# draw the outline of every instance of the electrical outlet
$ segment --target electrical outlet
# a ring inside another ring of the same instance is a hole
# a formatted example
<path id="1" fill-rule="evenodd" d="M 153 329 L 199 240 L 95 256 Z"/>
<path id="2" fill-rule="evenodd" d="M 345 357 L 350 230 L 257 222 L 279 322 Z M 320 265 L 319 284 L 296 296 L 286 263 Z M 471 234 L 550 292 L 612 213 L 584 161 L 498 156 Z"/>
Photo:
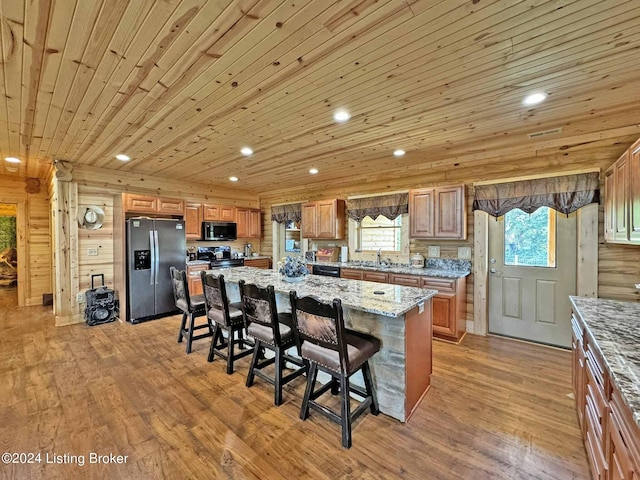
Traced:
<path id="1" fill-rule="evenodd" d="M 88 248 L 88 255 L 91 256 L 97 256 L 98 254 L 98 249 L 96 248 Z"/>
<path id="2" fill-rule="evenodd" d="M 470 260 L 471 258 L 471 247 L 458 247 L 458 259 L 465 259 Z"/>
<path id="3" fill-rule="evenodd" d="M 440 256 L 440 247 L 438 246 L 428 246 L 428 257 L 435 258 L 439 258 Z"/>
<path id="4" fill-rule="evenodd" d="M 76 299 L 77 303 L 84 303 L 85 299 L 85 297 L 83 293 L 77 293 L 76 295 Z"/>

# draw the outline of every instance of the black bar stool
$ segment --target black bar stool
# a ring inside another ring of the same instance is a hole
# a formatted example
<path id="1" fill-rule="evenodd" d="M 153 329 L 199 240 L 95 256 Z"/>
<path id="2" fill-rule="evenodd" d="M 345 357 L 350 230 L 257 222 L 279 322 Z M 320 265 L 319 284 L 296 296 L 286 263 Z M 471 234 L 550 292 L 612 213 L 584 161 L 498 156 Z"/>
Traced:
<path id="1" fill-rule="evenodd" d="M 227 297 L 224 276 L 211 274 L 202 271 L 201 274 L 204 296 L 206 315 L 213 332 L 213 336 L 208 358 L 209 362 L 213 362 L 216 354 L 227 361 L 227 373 L 232 374 L 234 370 L 234 361 L 253 353 L 253 348 L 244 349 L 245 345 L 249 343 L 244 337 L 244 322 L 241 302 L 229 303 Z M 242 351 L 234 354 L 234 345 L 239 346 Z M 222 331 L 227 332 L 227 340 L 223 337 Z M 222 349 L 227 349 L 226 354 Z M 239 338 L 235 338 L 237 333 Z"/>
<path id="2" fill-rule="evenodd" d="M 310 362 L 306 388 L 300 414 L 302 420 L 307 419 L 311 407 L 342 426 L 342 446 L 349 449 L 352 444 L 351 427 L 354 422 L 368 407 L 373 415 L 378 415 L 379 410 L 368 361 L 380 348 L 380 340 L 370 335 L 346 329 L 344 325 L 343 312 L 340 299 L 334 299 L 332 303 L 325 303 L 312 296 L 298 298 L 296 292 L 292 290 L 290 297 L 296 341 L 302 358 Z M 341 413 L 337 413 L 315 400 L 330 389 L 332 394 L 340 393 Z M 330 382 L 316 390 L 315 387 L 318 370 L 328 373 L 333 378 Z M 350 384 L 349 378 L 360 369 L 363 374 L 365 389 Z M 351 413 L 349 392 L 357 393 L 363 399 L 359 406 Z"/>
<path id="3" fill-rule="evenodd" d="M 195 319 L 205 315 L 205 307 L 203 295 L 190 296 L 186 272 L 171 266 L 170 271 L 176 308 L 182 311 L 183 314 L 177 342 L 182 343 L 184 336 L 187 340 L 186 345 L 186 353 L 190 354 L 192 350 L 192 341 L 210 337 L 214 334 L 208 322 L 196 326 Z M 201 329 L 207 329 L 205 333 L 194 335 L 195 332 Z"/>
<path id="4" fill-rule="evenodd" d="M 281 313 L 277 311 L 274 287 L 270 285 L 264 288 L 254 284 L 247 284 L 241 279 L 239 285 L 245 324 L 247 334 L 255 339 L 254 351 L 246 383 L 247 387 L 252 387 L 255 375 L 275 386 L 274 401 L 275 405 L 282 405 L 282 387 L 308 370 L 305 362 L 286 353 L 288 349 L 295 346 L 291 313 Z M 283 377 L 285 361 L 295 364 L 299 367 L 289 374 Z M 275 357 L 268 359 L 261 359 L 261 348 L 266 348 L 274 352 Z M 275 373 L 273 378 L 264 373 L 262 369 L 275 363 Z"/>

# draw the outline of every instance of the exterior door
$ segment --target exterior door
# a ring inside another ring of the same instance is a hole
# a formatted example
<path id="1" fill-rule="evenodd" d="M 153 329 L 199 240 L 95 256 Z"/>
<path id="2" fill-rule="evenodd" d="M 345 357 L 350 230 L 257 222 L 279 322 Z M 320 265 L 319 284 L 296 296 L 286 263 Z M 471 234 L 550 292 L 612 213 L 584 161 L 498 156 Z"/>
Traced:
<path id="1" fill-rule="evenodd" d="M 571 308 L 568 296 L 576 294 L 576 214 L 566 216 L 544 207 L 529 215 L 519 210 L 513 210 L 502 217 L 489 220 L 489 332 L 530 341 L 569 348 L 571 344 Z"/>

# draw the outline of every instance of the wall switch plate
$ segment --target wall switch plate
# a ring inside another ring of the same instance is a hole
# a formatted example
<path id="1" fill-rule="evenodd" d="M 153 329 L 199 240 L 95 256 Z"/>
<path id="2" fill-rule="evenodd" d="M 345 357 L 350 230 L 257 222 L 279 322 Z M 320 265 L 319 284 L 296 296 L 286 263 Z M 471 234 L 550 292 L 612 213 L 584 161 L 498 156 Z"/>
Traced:
<path id="1" fill-rule="evenodd" d="M 76 299 L 77 303 L 84 303 L 85 299 L 85 297 L 83 293 L 77 293 L 76 295 Z"/>
<path id="2" fill-rule="evenodd" d="M 432 257 L 439 258 L 440 256 L 440 247 L 438 246 L 428 246 L 428 257 Z"/>
<path id="3" fill-rule="evenodd" d="M 458 247 L 458 259 L 465 259 L 470 260 L 471 258 L 471 247 Z"/>
<path id="4" fill-rule="evenodd" d="M 97 256 L 98 254 L 98 249 L 96 248 L 88 248 L 88 255 L 91 256 Z"/>

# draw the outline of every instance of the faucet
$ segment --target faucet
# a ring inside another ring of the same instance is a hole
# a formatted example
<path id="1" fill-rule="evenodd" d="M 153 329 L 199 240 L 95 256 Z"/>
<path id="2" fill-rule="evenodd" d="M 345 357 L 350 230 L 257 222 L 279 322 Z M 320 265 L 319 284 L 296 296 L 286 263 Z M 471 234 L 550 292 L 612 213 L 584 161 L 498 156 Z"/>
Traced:
<path id="1" fill-rule="evenodd" d="M 378 249 L 377 256 L 377 265 L 380 265 L 381 263 L 381 249 L 382 248 Z"/>

